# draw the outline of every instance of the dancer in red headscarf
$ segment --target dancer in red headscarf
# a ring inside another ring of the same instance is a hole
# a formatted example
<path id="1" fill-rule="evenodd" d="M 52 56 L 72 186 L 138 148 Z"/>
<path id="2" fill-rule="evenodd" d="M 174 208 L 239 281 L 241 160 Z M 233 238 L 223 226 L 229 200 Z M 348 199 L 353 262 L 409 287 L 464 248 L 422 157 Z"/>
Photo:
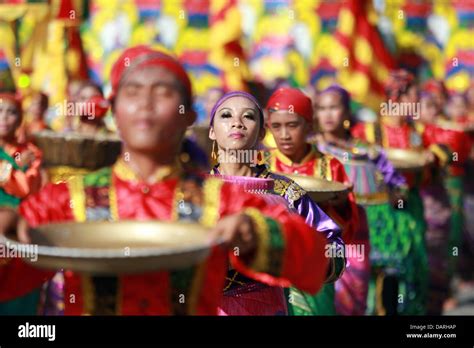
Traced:
<path id="1" fill-rule="evenodd" d="M 30 225 L 35 226 L 49 222 L 105 220 L 145 220 L 156 219 L 166 221 L 190 220 L 200 222 L 212 228 L 213 238 L 223 238 L 225 247 L 240 249 L 239 255 L 216 246 L 204 262 L 184 270 L 174 270 L 138 275 L 121 275 L 113 277 L 93 277 L 65 271 L 65 314 L 146 314 L 215 314 L 220 301 L 229 259 L 236 270 L 248 277 L 273 286 L 295 286 L 314 294 L 321 286 L 327 273 L 327 260 L 324 255 L 325 239 L 306 224 L 302 218 L 249 193 L 241 192 L 240 188 L 216 179 L 191 176 L 180 167 L 177 158 L 186 128 L 194 122 L 195 115 L 191 108 L 192 93 L 190 80 L 182 66 L 172 57 L 144 46 L 139 46 L 125 50 L 113 67 L 111 75 L 112 89 L 111 101 L 118 128 L 123 141 L 122 155 L 114 165 L 84 176 L 77 176 L 67 183 L 50 184 L 22 204 L 19 211 Z M 0 268 L 0 299 L 8 299 L 27 292 L 29 286 L 37 285 L 31 278 L 28 284 L 13 281 L 12 271 L 26 272 L 29 268 L 14 258 Z M 18 216 L 12 210 L 0 210 L 0 233 L 4 233 L 15 225 Z M 189 193 L 183 184 L 186 179 L 195 181 L 199 189 Z M 27 240 L 25 229 L 19 227 L 18 235 Z M 180 294 L 184 294 L 187 301 L 179 301 Z M 75 301 L 69 301 L 73 294 Z M 47 277 L 52 274 L 42 273 Z"/>
<path id="2" fill-rule="evenodd" d="M 276 142 L 277 148 L 270 151 L 270 169 L 275 172 L 284 174 L 286 173 L 317 177 L 331 181 L 336 181 L 351 185 L 341 162 L 333 156 L 324 154 L 315 146 L 306 142 L 312 128 L 313 120 L 313 108 L 310 98 L 297 89 L 291 88 L 279 88 L 271 96 L 266 107 L 268 114 L 267 125 Z M 359 225 L 359 216 L 354 195 L 351 191 L 347 200 L 320 204 L 322 209 L 343 228 L 342 236 L 345 242 L 350 244 Z M 320 315 L 335 315 L 334 288 L 334 283 L 325 285 L 320 293 L 311 300 L 312 304 L 311 310 Z M 295 314 L 305 314 L 308 310 L 296 303 L 291 306 Z"/>

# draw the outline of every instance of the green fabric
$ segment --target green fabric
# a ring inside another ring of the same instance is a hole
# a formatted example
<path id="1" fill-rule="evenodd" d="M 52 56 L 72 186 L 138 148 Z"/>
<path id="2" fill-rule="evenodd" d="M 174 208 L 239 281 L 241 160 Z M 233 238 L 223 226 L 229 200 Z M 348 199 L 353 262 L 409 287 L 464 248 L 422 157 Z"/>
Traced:
<path id="1" fill-rule="evenodd" d="M 450 269 L 449 273 L 452 275 L 456 270 L 458 261 L 458 257 L 462 241 L 462 234 L 464 221 L 463 210 L 463 177 L 449 176 L 445 180 L 445 184 L 448 194 L 452 211 L 450 222 L 450 230 L 448 248 L 448 252 L 450 256 Z M 457 255 L 453 252 L 457 247 Z"/>
<path id="2" fill-rule="evenodd" d="M 372 205 L 365 206 L 369 228 L 370 242 L 371 249 L 370 256 L 373 269 L 369 286 L 367 313 L 375 315 L 375 281 L 376 271 L 383 271 L 389 268 L 397 270 L 399 279 L 399 314 L 408 315 L 421 315 L 425 313 L 428 287 L 428 260 L 425 239 L 426 224 L 424 218 L 422 201 L 417 189 L 413 189 L 408 192 L 408 196 L 404 206 L 397 209 L 388 204 Z"/>
<path id="3" fill-rule="evenodd" d="M 9 315 L 37 315 L 38 308 L 40 297 L 40 289 L 37 289 L 32 292 L 24 296 L 8 301 L 0 303 L 0 316 Z"/>
<path id="4" fill-rule="evenodd" d="M 188 309 L 187 307 L 188 299 L 195 295 L 191 293 L 193 280 L 195 276 L 197 270 L 197 266 L 192 266 L 187 268 L 170 272 L 171 303 L 173 304 L 173 310 L 174 314 L 181 315 L 186 313 Z"/>
<path id="5" fill-rule="evenodd" d="M 14 208 L 18 207 L 20 203 L 20 198 L 16 197 L 5 192 L 3 188 L 0 187 L 0 206 L 6 206 Z M 13 169 L 18 170 L 26 170 L 26 167 L 22 168 L 19 167 L 15 160 L 15 159 L 5 152 L 3 148 L 0 148 L 0 161 L 6 161 L 10 163 L 13 167 Z"/>
<path id="6" fill-rule="evenodd" d="M 13 300 L 0 303 L 0 315 L 36 315 L 39 302 L 40 290 L 38 289 L 22 297 L 17 298 Z M 17 208 L 20 203 L 21 199 L 7 193 L 0 187 L 0 206 L 7 206 Z M 0 148 L 0 161 L 8 161 L 14 168 L 12 169 L 26 171 L 27 166 L 21 167 L 16 163 L 15 159 L 5 152 L 3 148 Z"/>
<path id="7" fill-rule="evenodd" d="M 324 284 L 324 285 L 316 295 L 311 295 L 294 288 L 286 290 L 288 306 L 288 314 L 291 316 L 313 316 L 336 315 L 335 304 L 335 288 L 334 283 Z"/>
<path id="8" fill-rule="evenodd" d="M 285 289 L 288 307 L 288 314 L 291 316 L 311 316 L 332 315 L 336 315 L 335 302 L 335 287 L 334 283 L 324 284 L 317 294 L 313 295 L 304 292 L 295 288 Z M 335 273 L 339 278 L 345 267 L 345 260 L 342 258 L 335 258 Z"/>
<path id="9" fill-rule="evenodd" d="M 399 282 L 399 295 L 402 295 L 398 310 L 401 315 L 422 315 L 426 312 L 428 285 L 428 259 L 425 239 L 426 225 L 424 218 L 423 204 L 421 198 L 417 189 L 411 189 L 408 194 L 407 205 L 406 209 L 396 209 L 395 217 L 399 226 L 405 227 L 410 239 L 410 248 L 407 254 L 402 260 L 402 264 Z"/>
<path id="10" fill-rule="evenodd" d="M 396 211 L 386 202 L 385 204 L 369 205 L 364 205 L 366 213 L 369 228 L 370 254 L 371 265 L 374 267 L 393 267 L 399 269 L 401 261 L 409 252 L 411 243 L 410 236 L 403 222 L 395 218 Z"/>
<path id="11" fill-rule="evenodd" d="M 103 187 L 110 186 L 111 175 L 112 169 L 111 167 L 106 167 L 99 170 L 85 175 L 84 178 L 84 185 L 88 187 Z"/>
<path id="12" fill-rule="evenodd" d="M 271 218 L 265 217 L 265 221 L 269 231 L 269 246 L 268 255 L 269 263 L 268 265 L 269 269 L 264 271 L 274 276 L 280 276 L 282 269 L 282 263 L 284 255 L 285 241 L 282 233 L 281 228 L 278 222 Z"/>

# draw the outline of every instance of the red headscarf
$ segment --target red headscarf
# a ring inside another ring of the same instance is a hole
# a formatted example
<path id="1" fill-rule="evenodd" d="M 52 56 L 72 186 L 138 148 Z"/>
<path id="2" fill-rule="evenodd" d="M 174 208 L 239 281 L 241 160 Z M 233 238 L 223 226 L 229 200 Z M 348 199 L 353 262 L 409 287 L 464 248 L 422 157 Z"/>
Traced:
<path id="1" fill-rule="evenodd" d="M 124 51 L 113 65 L 110 78 L 112 87 L 112 94 L 110 98 L 112 98 L 116 96 L 119 86 L 125 74 L 132 69 L 139 67 L 152 66 L 156 66 L 163 67 L 172 72 L 184 86 L 187 97 L 191 98 L 192 92 L 191 82 L 188 75 L 182 65 L 173 57 L 163 52 L 158 51 L 144 45 L 141 45 L 129 48 Z"/>
<path id="2" fill-rule="evenodd" d="M 422 89 L 423 91 L 432 94 L 436 93 L 440 93 L 447 97 L 447 90 L 443 82 L 443 81 L 438 80 L 434 79 L 430 79 L 424 82 Z"/>
<path id="3" fill-rule="evenodd" d="M 311 99 L 298 89 L 282 87 L 276 90 L 271 96 L 267 104 L 266 109 L 272 112 L 280 110 L 291 110 L 295 113 L 304 118 L 311 126 L 313 122 L 313 111 Z"/>

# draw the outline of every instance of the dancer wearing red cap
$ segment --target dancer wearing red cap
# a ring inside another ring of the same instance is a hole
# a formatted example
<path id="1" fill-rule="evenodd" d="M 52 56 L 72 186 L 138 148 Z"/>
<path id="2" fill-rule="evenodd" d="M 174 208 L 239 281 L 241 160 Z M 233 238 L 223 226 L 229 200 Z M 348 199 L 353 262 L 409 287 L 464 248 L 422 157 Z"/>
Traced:
<path id="1" fill-rule="evenodd" d="M 332 156 L 321 153 L 317 148 L 306 141 L 312 129 L 313 117 L 313 110 L 311 100 L 298 89 L 288 88 L 280 88 L 272 94 L 267 104 L 268 117 L 267 125 L 274 137 L 278 148 L 271 151 L 270 164 L 271 171 L 282 173 L 287 173 L 310 176 L 350 184 L 342 164 Z M 350 242 L 358 226 L 358 213 L 353 193 L 349 193 L 348 199 L 334 204 L 325 203 L 321 204 L 322 209 L 343 228 L 343 238 L 346 243 Z M 334 284 L 327 284 L 319 294 L 315 297 L 306 296 L 308 302 L 312 303 L 311 311 L 315 314 L 335 314 L 334 299 Z M 308 311 L 296 304 L 291 306 L 295 315 L 304 314 Z"/>
<path id="2" fill-rule="evenodd" d="M 274 137 L 278 148 L 271 152 L 271 169 L 277 172 L 311 176 L 340 182 L 350 185 L 343 165 L 333 156 L 322 154 L 317 148 L 306 141 L 312 129 L 313 119 L 313 110 L 311 100 L 298 89 L 288 88 L 279 88 L 270 98 L 267 104 L 268 117 L 267 125 Z M 329 215 L 344 226 L 343 237 L 346 242 L 350 242 L 353 234 L 357 227 L 357 212 L 354 195 L 350 194 L 349 201 L 344 203 L 341 207 L 327 207 Z"/>
<path id="3" fill-rule="evenodd" d="M 325 238 L 318 234 L 297 215 L 287 212 L 285 208 L 271 205 L 258 196 L 243 192 L 237 187 L 214 178 L 192 177 L 182 169 L 177 160 L 185 131 L 196 119 L 191 107 L 192 93 L 190 81 L 182 66 L 171 56 L 140 46 L 126 50 L 112 68 L 112 105 L 118 129 L 123 141 L 122 155 L 114 165 L 84 176 L 77 176 L 67 183 L 50 184 L 22 204 L 19 211 L 29 224 L 33 226 L 55 221 L 85 221 L 106 219 L 119 220 L 145 220 L 156 219 L 166 221 L 188 220 L 200 222 L 212 228 L 212 238 L 223 238 L 225 247 L 238 248 L 239 253 L 230 252 L 220 247 L 214 247 L 205 262 L 184 270 L 174 270 L 138 275 L 122 275 L 114 277 L 91 277 L 65 270 L 65 314 L 121 314 L 125 315 L 216 314 L 230 261 L 235 269 L 248 277 L 270 285 L 287 287 L 291 284 L 311 293 L 317 292 L 326 277 L 328 261 L 324 256 Z M 22 269 L 21 261 L 15 259 L 0 267 L 0 299 L 7 299 L 29 291 L 20 284 L 12 282 L 11 268 Z M 14 227 L 18 216 L 12 210 L 0 210 L 0 234 Z M 198 189 L 188 193 L 184 180 L 195 180 Z M 28 238 L 22 219 L 23 224 L 18 226 L 18 235 L 24 240 Z M 180 301 L 181 293 L 188 301 Z"/>

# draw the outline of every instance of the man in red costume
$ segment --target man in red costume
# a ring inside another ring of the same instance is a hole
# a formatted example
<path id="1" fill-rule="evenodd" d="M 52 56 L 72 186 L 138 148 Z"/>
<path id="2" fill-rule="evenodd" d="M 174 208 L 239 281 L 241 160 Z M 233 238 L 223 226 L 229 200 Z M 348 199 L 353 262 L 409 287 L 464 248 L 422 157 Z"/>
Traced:
<path id="1" fill-rule="evenodd" d="M 313 121 L 313 108 L 310 98 L 303 94 L 300 90 L 291 88 L 280 88 L 272 94 L 267 104 L 268 116 L 267 124 L 276 141 L 277 149 L 271 150 L 270 167 L 274 172 L 310 176 L 331 181 L 337 181 L 349 185 L 350 183 L 342 163 L 333 156 L 324 154 L 306 140 L 311 133 Z M 358 227 L 358 214 L 354 195 L 351 191 L 347 200 L 336 205 L 321 204 L 326 213 L 343 227 L 343 239 L 347 244 L 351 241 L 354 233 Z"/>
<path id="2" fill-rule="evenodd" d="M 94 173 L 76 177 L 66 183 L 50 184 L 22 203 L 19 210 L 22 219 L 11 209 L 0 210 L 0 234 L 16 228 L 20 239 L 28 241 L 27 224 L 33 227 L 44 223 L 64 221 L 88 221 L 108 219 L 158 220 L 167 221 L 188 220 L 200 222 L 212 228 L 213 237 L 222 237 L 227 248 L 240 248 L 239 257 L 220 247 L 214 247 L 209 257 L 201 263 L 183 270 L 174 270 L 136 275 L 123 275 L 107 277 L 93 277 L 66 271 L 64 296 L 65 314 L 112 314 L 135 315 L 197 314 L 206 315 L 217 313 L 229 259 L 235 269 L 247 276 L 270 285 L 287 287 L 291 284 L 312 293 L 316 292 L 324 281 L 328 262 L 324 255 L 325 239 L 315 232 L 298 215 L 290 213 L 283 207 L 269 205 L 260 197 L 244 193 L 238 188 L 214 178 L 207 179 L 189 175 L 178 165 L 179 146 L 186 130 L 196 119 L 191 107 L 192 94 L 190 80 L 182 66 L 172 57 L 144 46 L 127 49 L 119 58 L 111 71 L 112 93 L 111 100 L 119 132 L 123 140 L 122 155 L 114 165 Z M 50 277 L 51 273 L 38 271 L 26 265 L 19 259 L 4 260 L 0 268 L 0 301 L 10 299 L 28 292 Z M 196 200 L 186 192 L 185 180 L 195 180 L 200 188 L 199 192 L 193 191 L 192 196 L 200 195 L 202 199 Z"/>

